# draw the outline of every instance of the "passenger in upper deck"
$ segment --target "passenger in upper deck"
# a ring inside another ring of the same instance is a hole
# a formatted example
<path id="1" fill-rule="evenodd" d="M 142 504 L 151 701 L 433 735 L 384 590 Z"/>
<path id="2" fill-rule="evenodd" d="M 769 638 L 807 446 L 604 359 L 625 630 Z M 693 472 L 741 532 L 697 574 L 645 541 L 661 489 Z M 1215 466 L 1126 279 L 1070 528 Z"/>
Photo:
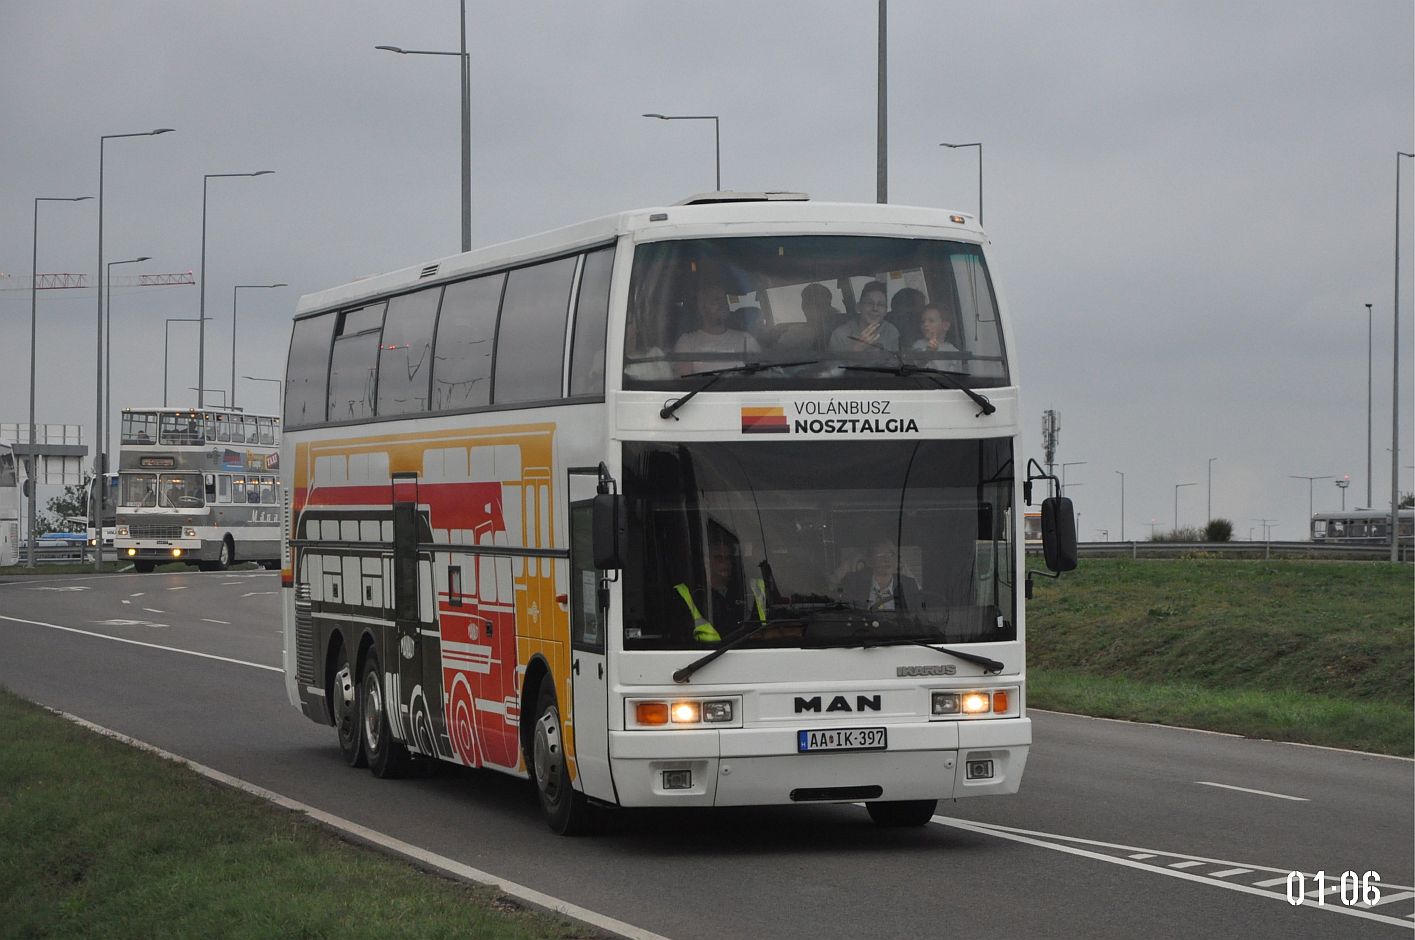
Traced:
<path id="1" fill-rule="evenodd" d="M 680 335 L 674 347 L 675 354 L 738 354 L 743 357 L 750 353 L 758 353 L 762 350 L 755 338 L 745 331 L 730 329 L 728 325 L 729 310 L 725 293 L 717 286 L 707 281 L 699 286 L 695 296 L 700 325 L 698 329 Z M 677 361 L 678 375 L 745 365 L 745 358 L 711 358 L 702 360 Z"/>
<path id="2" fill-rule="evenodd" d="M 890 311 L 886 318 L 899 332 L 901 349 L 910 347 L 920 336 L 920 316 L 925 306 L 927 299 L 923 292 L 914 288 L 906 287 L 898 290 L 891 300 Z"/>
<path id="3" fill-rule="evenodd" d="M 900 332 L 885 319 L 887 311 L 887 289 L 881 281 L 869 281 L 862 289 L 856 304 L 857 316 L 834 330 L 830 338 L 829 348 L 832 352 L 851 353 L 875 353 L 869 358 L 887 361 L 900 349 Z"/>
<path id="4" fill-rule="evenodd" d="M 945 357 L 930 361 L 936 368 L 957 367 L 955 356 L 960 350 L 948 340 L 951 328 L 952 321 L 944 307 L 939 304 L 929 304 L 924 307 L 919 320 L 921 337 L 912 344 L 911 350 L 945 354 Z"/>

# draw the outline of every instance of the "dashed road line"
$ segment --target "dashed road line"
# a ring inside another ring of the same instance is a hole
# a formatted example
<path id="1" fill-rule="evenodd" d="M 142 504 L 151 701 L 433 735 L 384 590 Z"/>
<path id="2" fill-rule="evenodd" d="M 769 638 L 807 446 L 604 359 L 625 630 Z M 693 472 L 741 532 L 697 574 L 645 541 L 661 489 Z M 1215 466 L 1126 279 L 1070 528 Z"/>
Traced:
<path id="1" fill-rule="evenodd" d="M 203 622 L 213 623 L 218 624 L 226 625 L 230 625 L 230 622 L 221 620 L 206 618 L 201 618 Z"/>
<path id="2" fill-rule="evenodd" d="M 1195 781 L 1199 785 L 1225 789 L 1293 801 L 1309 801 L 1308 798 L 1288 795 L 1267 791 L 1220 783 L 1205 781 Z"/>
<path id="3" fill-rule="evenodd" d="M 159 613 L 157 614 L 165 613 L 165 611 L 157 609 L 149 608 L 142 608 L 146 612 Z"/>
<path id="4" fill-rule="evenodd" d="M 175 591 L 186 590 L 188 586 L 175 586 L 167 588 L 168 591 Z"/>
<path id="5" fill-rule="evenodd" d="M 1125 845 L 936 815 L 933 823 L 1112 864 L 1266 898 L 1288 904 L 1287 887 L 1292 869 L 1229 861 L 1143 847 Z M 1380 892 L 1380 899 L 1373 905 L 1362 903 L 1351 906 L 1329 900 L 1322 904 L 1317 903 L 1315 892 L 1303 907 L 1407 927 L 1415 927 L 1415 914 L 1401 915 L 1382 912 L 1394 904 L 1401 904 L 1415 897 L 1415 886 L 1373 882 Z M 1259 875 L 1260 881 L 1230 880 L 1241 874 Z M 1302 871 L 1303 884 L 1315 883 L 1315 874 Z M 1202 870 L 1205 865 L 1219 867 L 1219 871 L 1209 873 Z"/>

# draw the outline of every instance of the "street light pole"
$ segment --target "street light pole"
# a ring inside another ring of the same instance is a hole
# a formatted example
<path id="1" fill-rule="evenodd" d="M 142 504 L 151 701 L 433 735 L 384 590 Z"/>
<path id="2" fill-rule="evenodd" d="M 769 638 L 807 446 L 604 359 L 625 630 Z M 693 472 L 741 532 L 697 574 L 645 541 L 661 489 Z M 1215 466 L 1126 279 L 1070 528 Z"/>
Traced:
<path id="1" fill-rule="evenodd" d="M 105 360 L 103 402 L 106 429 L 110 423 L 112 414 L 111 399 L 111 380 L 112 376 L 111 353 L 111 268 L 116 265 L 135 263 L 151 260 L 150 256 L 142 256 L 137 258 L 110 262 L 106 264 L 105 281 L 106 298 L 105 307 Z M 111 436 L 111 428 L 107 428 L 109 433 L 105 434 L 104 451 L 106 455 L 108 442 L 106 438 Z"/>
<path id="2" fill-rule="evenodd" d="M 241 378 L 254 381 L 274 383 L 277 387 L 278 403 L 278 413 L 283 421 L 283 402 L 284 382 L 280 379 L 245 375 Z"/>
<path id="3" fill-rule="evenodd" d="M 983 222 L 983 147 L 982 142 L 974 142 L 961 144 L 941 143 L 940 146 L 956 149 L 974 147 L 978 148 L 978 178 L 979 206 L 978 221 L 981 226 Z"/>
<path id="4" fill-rule="evenodd" d="M 225 407 L 227 399 L 226 395 L 226 391 L 218 388 L 207 388 L 206 391 L 214 393 L 220 393 L 222 397 L 222 402 L 221 400 L 222 407 Z M 195 386 L 187 388 L 190 390 L 194 390 L 201 391 L 198 387 Z"/>
<path id="5" fill-rule="evenodd" d="M 877 203 L 884 204 L 888 202 L 887 171 L 888 167 L 887 128 L 888 130 L 887 104 L 887 0 L 878 0 L 877 59 Z"/>
<path id="6" fill-rule="evenodd" d="M 1212 521 L 1212 464 L 1218 457 L 1210 457 L 1208 460 L 1208 493 L 1207 520 L 1210 524 Z"/>
<path id="7" fill-rule="evenodd" d="M 1400 157 L 1415 158 L 1415 153 L 1397 152 L 1396 173 L 1395 250 L 1393 312 L 1393 372 L 1391 474 L 1390 531 L 1390 562 L 1397 562 L 1399 558 L 1398 543 L 1399 466 L 1398 461 L 1399 432 L 1399 265 L 1400 217 Z"/>
<path id="8" fill-rule="evenodd" d="M 466 0 L 460 0 L 460 52 L 420 50 L 409 50 L 390 45 L 377 45 L 374 49 L 406 55 L 440 55 L 460 57 L 461 111 L 461 249 L 464 253 L 471 248 L 470 210 L 471 196 L 470 167 L 471 163 L 470 128 L 470 74 L 466 35 Z"/>
<path id="9" fill-rule="evenodd" d="M 1289 475 L 1289 478 L 1304 479 L 1309 482 L 1309 513 L 1307 519 L 1307 528 L 1310 541 L 1313 513 L 1313 485 L 1315 480 L 1320 479 L 1334 479 L 1333 475 L 1312 476 L 1294 475 Z"/>
<path id="10" fill-rule="evenodd" d="M 1345 493 L 1350 484 L 1349 474 L 1341 479 L 1335 480 L 1335 485 L 1340 489 L 1342 498 L 1342 504 L 1341 508 L 1343 513 L 1345 512 Z"/>
<path id="11" fill-rule="evenodd" d="M 1373 303 L 1365 304 L 1368 314 L 1368 390 L 1367 427 L 1367 449 L 1366 458 L 1367 468 L 1366 481 L 1367 485 L 1366 489 L 1367 495 L 1366 505 L 1368 509 L 1373 508 L 1372 495 L 1372 362 L 1373 318 L 1372 313 Z"/>
<path id="12" fill-rule="evenodd" d="M 1177 534 L 1179 528 L 1178 523 L 1178 497 L 1180 488 L 1190 486 L 1197 485 L 1197 482 L 1187 482 L 1185 483 L 1179 483 L 1175 485 L 1174 510 L 1174 529 Z"/>
<path id="13" fill-rule="evenodd" d="M 236 373 L 237 323 L 237 292 L 243 288 L 266 289 L 284 287 L 288 286 L 285 282 L 269 284 L 256 284 L 234 285 L 233 290 L 232 320 L 231 382 L 230 386 L 231 392 L 229 406 L 235 408 L 234 396 Z"/>
<path id="14" fill-rule="evenodd" d="M 87 201 L 93 197 L 84 196 L 80 197 L 35 197 L 32 242 L 31 311 L 29 402 L 29 438 L 30 452 L 27 459 L 27 477 L 29 485 L 27 520 L 27 567 L 34 568 L 36 564 L 35 553 L 35 529 L 37 525 L 37 509 L 36 505 L 37 489 L 37 458 L 34 452 L 37 442 L 36 417 L 37 301 L 37 248 L 39 203 L 49 201 Z"/>
<path id="15" fill-rule="evenodd" d="M 1120 541 L 1125 542 L 1124 526 L 1125 524 L 1125 499 L 1124 495 L 1125 479 L 1125 473 L 1117 470 L 1115 471 L 1120 477 L 1121 486 L 1120 493 L 1120 515 L 1121 519 L 1120 534 Z"/>
<path id="16" fill-rule="evenodd" d="M 98 265 L 96 273 L 98 301 L 97 305 L 96 370 L 96 413 L 94 445 L 93 476 L 95 480 L 101 480 L 105 471 L 103 442 L 106 436 L 104 428 L 104 286 L 102 276 L 104 271 L 103 238 L 104 150 L 107 139 L 153 136 L 172 132 L 172 128 L 158 128 L 150 131 L 100 136 L 100 156 L 98 202 Z M 107 497 L 106 488 L 100 485 L 97 506 L 100 519 L 103 515 Z M 94 571 L 101 571 L 102 554 L 100 545 L 94 559 Z"/>
<path id="17" fill-rule="evenodd" d="M 165 320 L 164 335 L 164 360 L 163 383 L 163 407 L 168 407 L 168 346 L 170 338 L 170 324 L 174 322 L 198 322 L 197 318 L 169 318 Z"/>
<path id="18" fill-rule="evenodd" d="M 274 174 L 272 170 L 262 170 L 253 172 L 204 174 L 203 179 L 201 259 L 199 319 L 198 385 L 196 389 L 198 393 L 197 408 L 204 406 L 204 339 L 206 318 L 205 311 L 206 275 L 205 267 L 206 259 L 207 203 L 208 181 L 212 178 L 251 177 Z"/>
<path id="19" fill-rule="evenodd" d="M 644 113 L 643 117 L 668 121 L 675 120 L 710 120 L 714 122 L 715 144 L 715 191 L 721 191 L 720 164 L 720 124 L 718 115 L 668 115 L 657 113 Z"/>

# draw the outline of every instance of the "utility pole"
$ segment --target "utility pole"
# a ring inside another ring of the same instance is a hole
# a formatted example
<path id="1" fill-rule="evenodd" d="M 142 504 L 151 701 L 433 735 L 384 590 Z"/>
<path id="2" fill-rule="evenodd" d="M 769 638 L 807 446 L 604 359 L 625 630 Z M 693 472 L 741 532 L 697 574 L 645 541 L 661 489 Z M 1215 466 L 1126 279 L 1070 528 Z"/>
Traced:
<path id="1" fill-rule="evenodd" d="M 882 204 L 888 202 L 887 185 L 887 0 L 878 0 L 878 55 L 877 104 L 877 203 Z"/>

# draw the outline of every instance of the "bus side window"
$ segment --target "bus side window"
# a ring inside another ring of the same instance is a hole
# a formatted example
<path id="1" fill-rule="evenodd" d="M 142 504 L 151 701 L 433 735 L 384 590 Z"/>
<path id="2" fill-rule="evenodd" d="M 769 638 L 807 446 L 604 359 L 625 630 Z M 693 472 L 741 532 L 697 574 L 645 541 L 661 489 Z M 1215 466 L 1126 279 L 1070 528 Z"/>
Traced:
<path id="1" fill-rule="evenodd" d="M 613 247 L 585 254 L 576 309 L 572 347 L 569 395 L 603 395 L 604 383 L 606 336 L 609 302 L 610 279 L 614 258 Z"/>
<path id="2" fill-rule="evenodd" d="M 324 421 L 326 416 L 330 345 L 336 318 L 334 312 L 297 320 L 294 325 L 287 364 L 284 398 L 285 410 L 291 425 L 298 426 L 316 424 Z"/>
<path id="3" fill-rule="evenodd" d="M 263 504 L 275 504 L 274 484 L 271 478 L 266 477 L 262 479 L 260 487 L 260 502 Z"/>
<path id="4" fill-rule="evenodd" d="M 552 401 L 561 398 L 566 320 L 576 258 L 570 257 L 514 270 L 509 273 L 503 301 L 496 345 L 494 384 L 495 403 Z"/>
<path id="5" fill-rule="evenodd" d="M 492 355 L 498 310 L 506 274 L 496 274 L 453 283 L 446 288 L 436 333 L 431 410 L 436 411 L 456 408 L 477 407 L 489 404 Z"/>

